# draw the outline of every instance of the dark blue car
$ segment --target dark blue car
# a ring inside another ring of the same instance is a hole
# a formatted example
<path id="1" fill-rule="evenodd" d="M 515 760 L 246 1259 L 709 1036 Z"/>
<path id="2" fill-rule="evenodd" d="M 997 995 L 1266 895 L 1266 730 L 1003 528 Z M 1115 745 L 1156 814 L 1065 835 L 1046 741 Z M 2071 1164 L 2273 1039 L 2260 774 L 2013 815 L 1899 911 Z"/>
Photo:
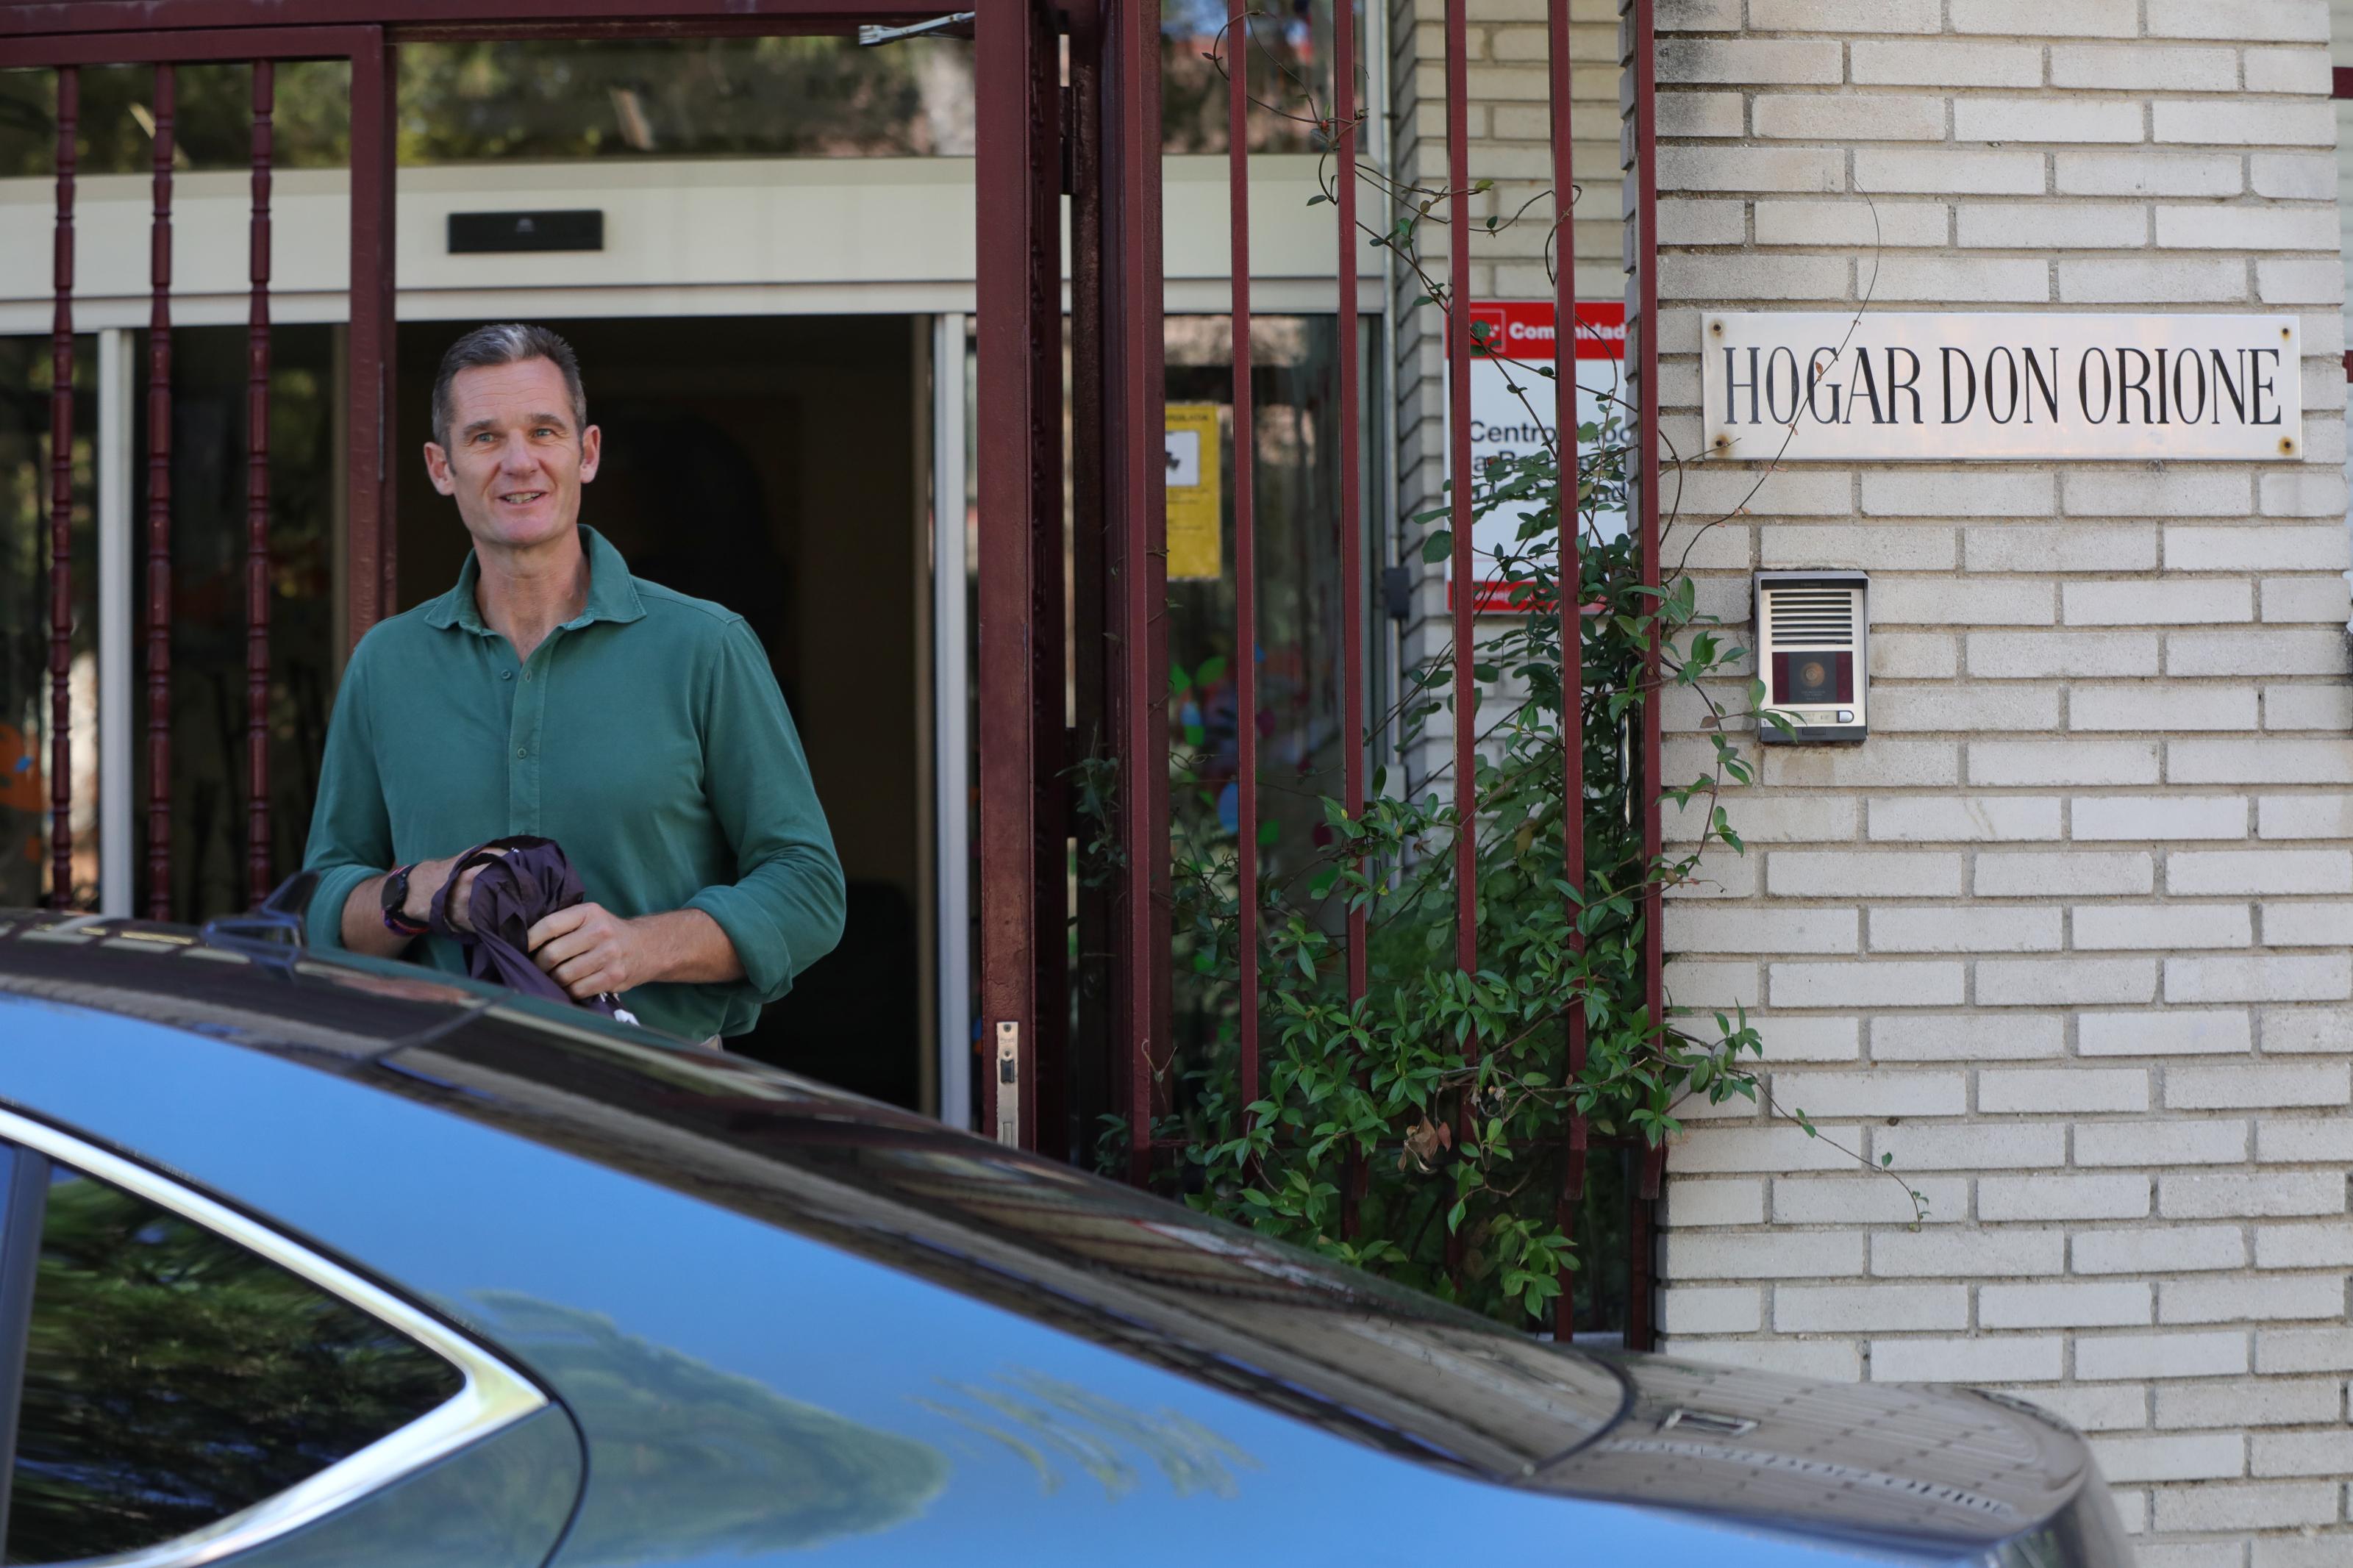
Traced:
<path id="1" fill-rule="evenodd" d="M 1963 1390 L 1820 1384 L 1651 1357 L 1571 1354 L 1129 1190 L 720 1054 L 391 964 L 330 963 L 249 940 L 125 921 L 0 914 L 0 1521 L 6 1562 L 266 1565 L 824 1563 L 1413 1565 L 1449 1562 L 1778 1567 L 1890 1562 L 2003 1568 L 2117 1568 L 2131 1557 L 2083 1443 L 2047 1415 Z"/>

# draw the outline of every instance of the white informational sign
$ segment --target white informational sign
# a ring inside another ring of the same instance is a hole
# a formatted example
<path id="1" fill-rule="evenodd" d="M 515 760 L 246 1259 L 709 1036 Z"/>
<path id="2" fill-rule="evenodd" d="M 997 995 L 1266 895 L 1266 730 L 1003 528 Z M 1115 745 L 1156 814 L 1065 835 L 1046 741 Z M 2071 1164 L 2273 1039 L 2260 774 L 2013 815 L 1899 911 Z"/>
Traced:
<path id="1" fill-rule="evenodd" d="M 1166 466 L 1166 485 L 1172 489 L 1196 489 L 1201 485 L 1201 434 L 1198 429 L 1167 430 L 1165 437 Z"/>
<path id="2" fill-rule="evenodd" d="M 1471 458 L 1475 470 L 1483 471 L 1488 462 L 1539 449 L 1553 437 L 1556 381 L 1537 372 L 1556 364 L 1555 310 L 1551 301 L 1490 301 L 1468 307 L 1479 338 L 1471 354 Z M 1630 412 L 1623 406 L 1624 306 L 1612 302 L 1578 303 L 1576 349 L 1577 418 L 1580 427 L 1631 424 Z M 1475 608 L 1482 613 L 1512 611 L 1508 588 L 1493 574 L 1498 551 L 1527 552 L 1518 542 L 1519 528 L 1533 506 L 1514 506 L 1495 510 L 1474 522 L 1472 548 L 1480 576 Z M 1585 537 L 1614 538 L 1624 534 L 1627 523 L 1621 510 L 1591 518 Z"/>
<path id="3" fill-rule="evenodd" d="M 2302 453 L 2300 337 L 2295 317 L 2239 314 L 1884 313 L 1870 312 L 1708 312 L 1702 317 L 1703 438 L 1706 456 L 1750 461 L 2044 459 L 2300 459 Z"/>

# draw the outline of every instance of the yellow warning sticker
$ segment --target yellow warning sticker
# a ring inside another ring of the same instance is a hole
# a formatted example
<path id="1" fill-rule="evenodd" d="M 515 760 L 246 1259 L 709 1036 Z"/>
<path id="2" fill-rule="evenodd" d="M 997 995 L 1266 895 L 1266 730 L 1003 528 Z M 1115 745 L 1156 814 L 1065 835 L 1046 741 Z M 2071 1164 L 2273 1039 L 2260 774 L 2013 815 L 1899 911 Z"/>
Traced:
<path id="1" fill-rule="evenodd" d="M 1220 405 L 1212 403 L 1166 405 L 1167 576 L 1171 579 L 1219 579 L 1222 574 L 1222 526 Z"/>

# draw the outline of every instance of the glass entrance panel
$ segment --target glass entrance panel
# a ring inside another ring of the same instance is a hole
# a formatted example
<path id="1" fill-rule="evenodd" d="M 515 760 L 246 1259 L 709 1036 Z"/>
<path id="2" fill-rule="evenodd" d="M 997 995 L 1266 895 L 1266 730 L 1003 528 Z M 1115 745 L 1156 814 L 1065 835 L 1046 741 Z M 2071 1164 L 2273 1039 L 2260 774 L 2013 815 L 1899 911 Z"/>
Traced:
<path id="1" fill-rule="evenodd" d="M 47 903 L 53 890 L 50 831 L 52 706 L 51 654 L 51 342 L 47 337 L 0 336 L 0 908 Z M 97 440 L 97 356 L 93 339 L 77 340 L 72 534 L 73 621 L 70 669 L 73 870 L 72 902 L 93 906 L 98 890 L 97 555 L 95 505 Z"/>
<path id="2" fill-rule="evenodd" d="M 869 49 L 844 37 L 773 37 L 613 42 L 516 40 L 406 45 L 400 52 L 400 156 L 405 164 L 590 159 L 970 155 L 974 149 L 972 44 L 960 39 L 918 37 Z"/>
<path id="3" fill-rule="evenodd" d="M 1176 470 L 1171 475 L 1168 638 L 1172 692 L 1171 832 L 1179 860 L 1229 854 L 1239 818 L 1239 725 L 1250 721 L 1259 732 L 1261 864 L 1271 907 L 1291 909 L 1339 929 L 1345 916 L 1305 875 L 1330 837 L 1321 801 L 1344 793 L 1343 681 L 1351 678 L 1341 658 L 1344 594 L 1370 595 L 1371 583 L 1346 584 L 1339 569 L 1339 443 L 1335 419 L 1337 317 L 1257 315 L 1251 322 L 1259 641 L 1258 711 L 1245 718 L 1235 710 L 1235 574 L 1232 480 L 1231 324 L 1226 316 L 1169 317 L 1166 327 L 1166 383 L 1172 450 L 1194 421 L 1206 461 L 1192 474 L 1216 508 L 1198 532 L 1187 528 Z M 1179 920 L 1176 1030 L 1185 1049 L 1213 1050 L 1230 1036 L 1234 1000 L 1230 973 L 1195 972 Z M 1366 461 L 1378 449 L 1369 426 L 1379 399 L 1369 387 L 1362 402 Z M 1362 363 L 1377 366 L 1374 320 L 1360 322 Z M 1388 623 L 1366 616 L 1366 646 L 1379 648 Z M 1368 517 L 1365 562 L 1379 561 Z M 1361 493 L 1380 493 L 1368 471 Z"/>
<path id="4" fill-rule="evenodd" d="M 246 61 L 185 63 L 174 68 L 174 169 L 183 172 L 244 170 L 250 164 L 251 77 Z M 145 174 L 152 171 L 154 132 L 153 68 L 143 65 L 86 67 L 80 70 L 78 155 L 80 175 Z M 343 60 L 281 61 L 274 72 L 273 164 L 278 170 L 344 168 L 349 155 L 349 64 Z M 0 178 L 49 179 L 54 174 L 56 72 L 42 69 L 0 71 Z"/>
<path id="5" fill-rule="evenodd" d="M 171 563 L 171 918 L 192 922 L 247 908 L 248 690 L 247 331 L 242 326 L 179 327 L 174 333 Z M 287 877 L 301 864 L 337 671 L 335 564 L 339 507 L 334 327 L 281 324 L 272 331 L 269 540 L 270 851 L 275 876 Z M 143 458 L 132 463 L 131 640 L 137 672 L 144 671 L 150 608 L 147 592 L 147 470 Z M 133 673 L 132 773 L 138 841 L 143 843 L 150 784 L 142 673 Z M 149 869 L 145 854 L 134 855 L 134 910 L 149 908 Z M 133 452 L 148 449 L 145 397 L 134 398 Z M 132 357 L 143 383 L 144 332 Z"/>
<path id="6" fill-rule="evenodd" d="M 1162 0 L 1161 38 L 1163 146 L 1168 153 L 1224 152 L 1229 145 L 1228 73 L 1235 58 L 1246 60 L 1248 96 L 1244 132 L 1251 153 L 1300 153 L 1323 150 L 1317 123 L 1334 111 L 1331 55 L 1332 0 L 1293 0 L 1286 5 L 1250 8 L 1248 34 L 1230 29 L 1225 0 Z"/>

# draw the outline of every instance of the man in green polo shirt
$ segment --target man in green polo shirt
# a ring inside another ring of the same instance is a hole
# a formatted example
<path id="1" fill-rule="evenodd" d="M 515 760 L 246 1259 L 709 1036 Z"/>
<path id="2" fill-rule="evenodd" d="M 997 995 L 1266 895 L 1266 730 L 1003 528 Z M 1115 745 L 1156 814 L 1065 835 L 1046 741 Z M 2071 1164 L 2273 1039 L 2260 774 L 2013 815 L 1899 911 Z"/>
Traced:
<path id="1" fill-rule="evenodd" d="M 744 1033 L 841 934 L 845 883 L 797 737 L 762 646 L 740 616 L 632 576 L 617 551 L 578 520 L 583 485 L 596 477 L 600 449 L 571 347 L 544 328 L 491 325 L 465 335 L 447 353 L 436 383 L 427 465 L 436 489 L 453 500 L 475 546 L 452 590 L 372 628 L 350 658 L 330 729 L 305 865 L 321 875 L 308 914 L 310 943 L 464 970 L 457 943 L 420 933 L 457 857 L 492 838 L 532 834 L 557 840 L 577 871 L 590 900 L 544 918 L 528 935 L 534 961 L 575 999 L 618 992 L 642 1022 L 694 1039 Z M 451 910 L 462 912 L 474 872 L 452 889 Z"/>

